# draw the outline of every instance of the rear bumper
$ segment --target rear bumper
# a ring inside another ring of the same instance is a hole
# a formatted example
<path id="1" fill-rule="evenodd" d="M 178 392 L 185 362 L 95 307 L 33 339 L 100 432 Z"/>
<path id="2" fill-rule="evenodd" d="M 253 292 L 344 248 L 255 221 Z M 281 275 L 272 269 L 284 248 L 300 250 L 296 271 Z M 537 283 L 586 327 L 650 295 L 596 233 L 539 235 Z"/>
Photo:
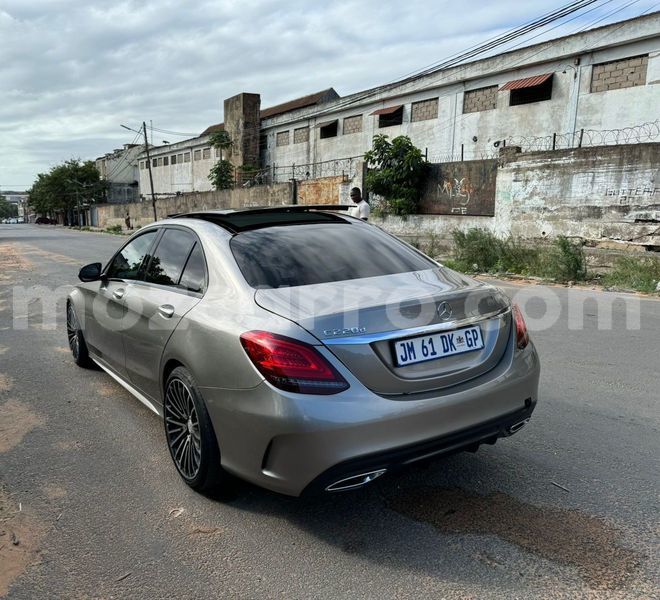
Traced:
<path id="1" fill-rule="evenodd" d="M 303 492 L 304 495 L 322 493 L 328 491 L 341 491 L 340 489 L 328 490 L 331 485 L 341 482 L 349 489 L 353 487 L 361 487 L 361 485 L 351 485 L 357 476 L 370 473 L 391 473 L 413 463 L 430 460 L 436 457 L 466 450 L 474 451 L 482 444 L 494 444 L 498 438 L 507 437 L 518 431 L 531 416 L 534 408 L 529 398 L 526 408 L 452 434 L 375 454 L 355 458 L 336 465 L 327 470 L 310 483 Z"/>
<path id="2" fill-rule="evenodd" d="M 446 389 L 407 397 L 385 398 L 366 389 L 341 363 L 338 368 L 352 387 L 342 393 L 330 396 L 314 396 L 278 391 L 265 382 L 250 390 L 202 389 L 218 440 L 224 468 L 244 479 L 271 490 L 293 496 L 324 487 L 325 481 L 338 473 L 351 475 L 365 464 L 391 464 L 388 469 L 431 455 L 446 453 L 506 435 L 506 427 L 531 415 L 537 401 L 540 366 L 534 346 L 530 343 L 523 351 L 514 351 L 513 344 L 495 368 L 474 380 Z"/>

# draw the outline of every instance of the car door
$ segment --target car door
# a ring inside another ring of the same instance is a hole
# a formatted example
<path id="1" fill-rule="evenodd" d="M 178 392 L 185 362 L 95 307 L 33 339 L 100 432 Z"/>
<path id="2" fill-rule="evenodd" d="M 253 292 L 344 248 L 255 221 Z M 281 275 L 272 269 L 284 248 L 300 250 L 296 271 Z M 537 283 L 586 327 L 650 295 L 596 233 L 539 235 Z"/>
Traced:
<path id="1" fill-rule="evenodd" d="M 126 355 L 126 369 L 132 383 L 143 393 L 153 400 L 160 403 L 160 362 L 166 343 L 183 316 L 199 302 L 205 289 L 206 271 L 204 256 L 201 244 L 193 232 L 184 227 L 168 226 L 164 230 L 146 267 L 141 281 L 135 282 L 127 292 L 123 332 Z"/>
<path id="2" fill-rule="evenodd" d="M 120 375 L 126 376 L 122 331 L 123 321 L 126 311 L 124 297 L 128 288 L 140 275 L 140 270 L 149 258 L 149 253 L 157 238 L 158 230 L 152 229 L 133 238 L 119 250 L 104 269 L 101 280 L 89 284 L 85 307 L 85 338 L 91 352 Z"/>

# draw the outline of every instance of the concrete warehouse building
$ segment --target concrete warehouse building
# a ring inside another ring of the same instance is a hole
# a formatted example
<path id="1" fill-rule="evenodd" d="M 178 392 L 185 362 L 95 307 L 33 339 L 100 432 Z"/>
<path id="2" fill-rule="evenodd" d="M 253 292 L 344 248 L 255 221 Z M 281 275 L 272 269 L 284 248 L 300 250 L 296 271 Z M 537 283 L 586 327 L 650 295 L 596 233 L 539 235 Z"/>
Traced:
<path id="1" fill-rule="evenodd" d="M 606 145 L 617 137 L 617 130 L 656 123 L 660 116 L 660 34 L 660 11 L 655 13 L 514 50 L 343 97 L 330 89 L 262 111 L 258 94 L 241 94 L 225 101 L 225 123 L 211 126 L 199 137 L 151 149 L 154 190 L 158 195 L 210 190 L 209 170 L 220 155 L 209 143 L 210 134 L 225 127 L 234 143 L 229 159 L 237 168 L 246 165 L 261 167 L 271 181 L 286 181 L 292 178 L 312 178 L 319 175 L 312 165 L 364 155 L 375 134 L 406 135 L 426 153 L 430 163 L 495 157 L 500 146 L 515 145 L 537 149 L 564 148 L 577 147 L 586 135 L 591 145 Z M 141 195 L 147 196 L 151 191 L 144 152 L 138 156 Z M 348 178 L 360 176 L 355 169 Z"/>

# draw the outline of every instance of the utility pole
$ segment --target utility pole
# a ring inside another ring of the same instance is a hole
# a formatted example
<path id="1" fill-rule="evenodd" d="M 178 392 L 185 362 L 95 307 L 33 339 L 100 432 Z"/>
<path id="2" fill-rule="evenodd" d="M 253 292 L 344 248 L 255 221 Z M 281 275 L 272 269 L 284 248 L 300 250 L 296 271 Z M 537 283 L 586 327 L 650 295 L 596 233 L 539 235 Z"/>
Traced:
<path id="1" fill-rule="evenodd" d="M 152 170 L 151 160 L 149 150 L 149 146 L 147 134 L 146 123 L 147 122 L 143 121 L 143 130 L 145 145 L 145 149 L 146 153 L 150 184 L 152 200 L 152 204 L 154 217 L 154 221 L 157 221 L 156 200 L 154 189 Z"/>

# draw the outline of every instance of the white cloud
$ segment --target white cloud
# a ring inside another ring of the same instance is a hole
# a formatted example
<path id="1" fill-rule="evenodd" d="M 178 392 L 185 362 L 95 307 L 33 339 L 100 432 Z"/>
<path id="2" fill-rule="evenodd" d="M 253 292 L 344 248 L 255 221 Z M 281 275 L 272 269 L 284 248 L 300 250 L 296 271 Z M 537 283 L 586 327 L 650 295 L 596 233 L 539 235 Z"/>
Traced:
<path id="1" fill-rule="evenodd" d="M 149 0 L 116 2 L 57 0 L 0 0 L 0 134 L 4 140 L 0 150 L 0 187 L 29 186 L 37 174 L 73 156 L 91 159 L 133 140 L 134 136 L 119 127 L 120 122 L 136 128 L 143 120 L 172 131 L 197 132 L 222 119 L 221 100 L 244 90 L 261 94 L 264 107 L 332 86 L 343 95 L 396 79 L 564 4 L 567 0 L 516 2 L 509 0 L 485 3 L 474 0 L 460 2 L 349 0 L 313 4 L 300 0 L 222 0 L 185 3 L 175 0 Z M 612 9 L 605 7 L 552 32 L 551 37 L 570 32 Z M 652 0 L 643 0 L 609 19 L 618 20 L 638 14 L 652 5 Z"/>

